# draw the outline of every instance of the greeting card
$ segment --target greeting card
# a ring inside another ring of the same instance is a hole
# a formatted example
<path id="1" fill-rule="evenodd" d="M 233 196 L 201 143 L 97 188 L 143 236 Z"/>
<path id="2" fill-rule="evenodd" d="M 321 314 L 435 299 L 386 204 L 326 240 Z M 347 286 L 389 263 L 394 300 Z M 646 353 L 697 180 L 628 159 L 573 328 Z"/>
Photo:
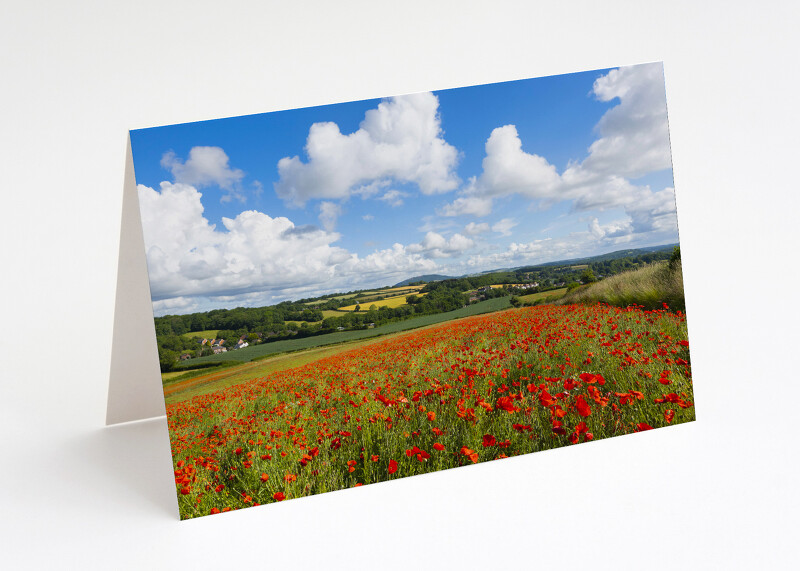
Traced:
<path id="1" fill-rule="evenodd" d="M 114 348 L 119 376 L 139 361 L 149 372 L 110 391 L 109 420 L 130 419 L 114 411 L 132 409 L 141 416 L 166 410 L 181 518 L 192 518 L 675 425 L 695 419 L 663 70 L 660 63 L 647 64 L 137 130 L 130 133 L 132 160 L 126 192 L 128 227 L 142 232 L 132 242 L 129 280 L 139 283 L 138 311 L 117 317 Z"/>

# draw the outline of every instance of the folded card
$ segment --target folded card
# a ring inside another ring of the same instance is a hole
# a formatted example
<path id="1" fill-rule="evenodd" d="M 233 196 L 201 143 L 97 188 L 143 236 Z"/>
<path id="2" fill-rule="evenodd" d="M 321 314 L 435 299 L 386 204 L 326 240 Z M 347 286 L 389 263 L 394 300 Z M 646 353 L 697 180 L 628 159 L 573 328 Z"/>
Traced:
<path id="1" fill-rule="evenodd" d="M 191 518 L 684 423 L 695 419 L 663 70 L 660 63 L 647 64 L 131 131 L 124 234 L 131 231 L 130 264 L 120 259 L 120 281 L 137 282 L 136 310 L 125 314 L 118 296 L 109 423 L 167 412 L 180 517 Z"/>

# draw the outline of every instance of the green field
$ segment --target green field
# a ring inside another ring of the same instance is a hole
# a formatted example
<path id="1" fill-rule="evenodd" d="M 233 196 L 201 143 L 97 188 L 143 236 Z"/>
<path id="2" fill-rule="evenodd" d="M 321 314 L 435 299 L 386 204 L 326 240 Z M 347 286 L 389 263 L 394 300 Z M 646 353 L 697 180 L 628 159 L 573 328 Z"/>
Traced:
<path id="1" fill-rule="evenodd" d="M 567 288 L 560 288 L 562 289 L 551 290 L 543 292 L 540 292 L 523 296 L 519 296 L 520 301 L 524 303 L 531 303 L 542 299 L 551 298 L 559 298 L 567 292 Z"/>
<path id="2" fill-rule="evenodd" d="M 305 349 L 382 335 L 412 329 L 463 317 L 496 311 L 510 307 L 509 297 L 501 297 L 492 299 L 468 306 L 454 311 L 423 316 L 402 321 L 389 323 L 372 329 L 345 331 L 296 339 L 292 339 L 260 344 L 229 352 L 192 359 L 186 362 L 188 368 L 197 364 L 213 362 L 222 362 L 231 360 L 240 361 L 251 361 L 269 355 Z"/>

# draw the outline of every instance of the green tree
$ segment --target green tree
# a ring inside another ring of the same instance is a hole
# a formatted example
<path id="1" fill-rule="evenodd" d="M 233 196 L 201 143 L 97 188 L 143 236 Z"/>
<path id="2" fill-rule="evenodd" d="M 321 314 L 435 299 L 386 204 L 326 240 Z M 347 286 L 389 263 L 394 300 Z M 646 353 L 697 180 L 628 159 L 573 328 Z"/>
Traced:
<path id="1" fill-rule="evenodd" d="M 175 351 L 168 349 L 158 348 L 160 368 L 161 372 L 166 372 L 172 369 L 177 362 L 179 358 L 179 354 Z"/>
<path id="2" fill-rule="evenodd" d="M 673 250 L 672 254 L 669 261 L 669 268 L 673 271 L 680 267 L 681 263 L 681 257 L 680 246 L 676 246 Z"/>

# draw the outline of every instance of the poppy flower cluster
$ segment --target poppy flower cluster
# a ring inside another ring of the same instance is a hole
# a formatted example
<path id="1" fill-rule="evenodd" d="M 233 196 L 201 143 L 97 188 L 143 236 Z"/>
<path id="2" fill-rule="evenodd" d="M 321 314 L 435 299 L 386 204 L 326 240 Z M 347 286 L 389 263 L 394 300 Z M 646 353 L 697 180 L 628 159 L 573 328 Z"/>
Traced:
<path id="1" fill-rule="evenodd" d="M 260 376 L 167 406 L 176 484 L 182 518 L 195 517 L 412 475 L 648 430 L 695 419 L 685 314 L 668 310 L 572 305 L 523 308 L 466 318 L 361 344 L 300 367 Z"/>

